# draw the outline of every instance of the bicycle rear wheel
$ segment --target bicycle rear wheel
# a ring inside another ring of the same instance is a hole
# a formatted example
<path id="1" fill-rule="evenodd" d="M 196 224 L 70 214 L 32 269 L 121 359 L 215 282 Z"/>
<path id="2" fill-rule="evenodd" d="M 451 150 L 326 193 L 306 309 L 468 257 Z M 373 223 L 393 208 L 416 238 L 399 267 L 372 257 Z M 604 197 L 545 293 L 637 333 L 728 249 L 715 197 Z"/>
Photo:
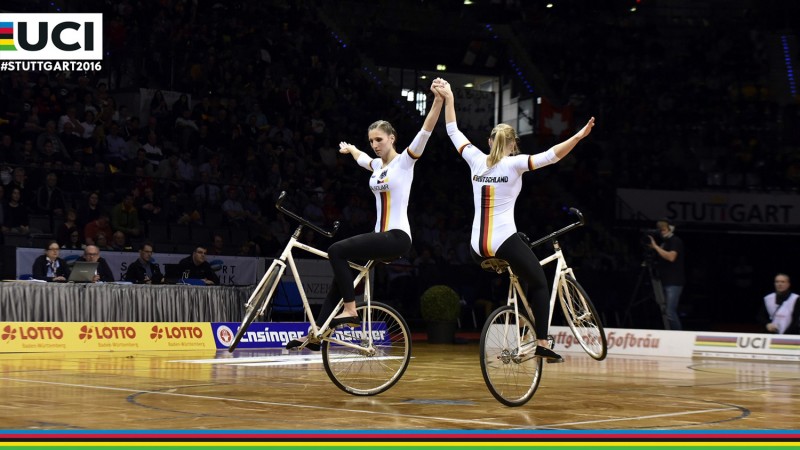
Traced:
<path id="1" fill-rule="evenodd" d="M 335 385 L 344 391 L 354 395 L 369 396 L 381 393 L 392 387 L 402 376 L 410 362 L 411 342 L 410 331 L 405 321 L 396 310 L 387 305 L 371 301 L 372 343 L 373 351 L 369 350 L 369 336 L 365 336 L 361 328 L 367 325 L 366 305 L 362 304 L 357 307 L 358 314 L 362 321 L 362 326 L 350 328 L 346 327 L 336 329 L 331 337 L 337 339 L 359 345 L 360 350 L 323 340 L 321 349 L 324 367 L 328 375 Z"/>
<path id="2" fill-rule="evenodd" d="M 593 358 L 599 361 L 604 359 L 607 355 L 607 339 L 600 318 L 587 294 L 580 284 L 570 275 L 566 275 L 561 278 L 558 289 L 558 296 L 567 322 L 575 337 L 583 349 Z"/>
<path id="3" fill-rule="evenodd" d="M 533 357 L 537 343 L 532 322 L 523 314 L 516 315 L 513 306 L 508 305 L 499 308 L 491 313 L 482 330 L 480 344 L 481 369 L 486 385 L 493 396 L 500 402 L 508 406 L 522 406 L 530 400 L 539 386 L 542 372 L 542 358 Z"/>
<path id="4" fill-rule="evenodd" d="M 245 314 L 240 326 L 237 331 L 232 342 L 228 349 L 229 352 L 233 352 L 240 342 L 250 325 L 255 319 L 266 301 L 268 301 L 268 295 L 273 289 L 273 285 L 277 282 L 277 278 L 279 270 L 274 268 L 269 274 L 266 281 L 262 286 L 262 288 L 245 307 Z"/>

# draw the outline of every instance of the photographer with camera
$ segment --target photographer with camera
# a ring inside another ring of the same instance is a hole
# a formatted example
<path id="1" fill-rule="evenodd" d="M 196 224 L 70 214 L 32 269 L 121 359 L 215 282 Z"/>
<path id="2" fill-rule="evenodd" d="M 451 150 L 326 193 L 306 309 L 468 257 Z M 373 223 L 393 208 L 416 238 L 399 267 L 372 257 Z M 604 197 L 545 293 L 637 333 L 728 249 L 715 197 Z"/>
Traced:
<path id="1" fill-rule="evenodd" d="M 654 262 L 659 274 L 663 288 L 670 330 L 682 330 L 681 323 L 677 311 L 680 298 L 685 283 L 684 258 L 684 246 L 682 240 L 674 234 L 675 226 L 668 219 L 664 218 L 658 220 L 656 224 L 657 230 L 662 238 L 660 246 L 652 235 L 648 235 L 650 248 L 654 250 L 659 257 Z"/>

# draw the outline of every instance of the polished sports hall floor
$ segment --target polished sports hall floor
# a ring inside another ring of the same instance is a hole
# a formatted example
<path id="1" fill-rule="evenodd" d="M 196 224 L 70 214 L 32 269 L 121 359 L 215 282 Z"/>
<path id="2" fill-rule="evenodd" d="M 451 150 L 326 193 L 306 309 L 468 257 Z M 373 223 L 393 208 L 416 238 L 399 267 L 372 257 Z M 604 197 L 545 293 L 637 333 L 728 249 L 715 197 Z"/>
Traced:
<path id="1" fill-rule="evenodd" d="M 800 368 L 797 363 L 611 356 L 600 363 L 583 354 L 568 353 L 564 364 L 545 364 L 542 382 L 531 402 L 513 409 L 497 402 L 484 385 L 479 365 L 477 344 L 437 345 L 414 342 L 411 365 L 399 383 L 385 393 L 370 397 L 355 397 L 337 389 L 324 372 L 319 353 L 272 350 L 241 352 L 135 352 L 0 354 L 0 428 L 19 430 L 222 430 L 226 429 L 291 430 L 329 429 L 412 430 L 441 429 L 488 430 L 716 430 L 795 429 L 800 421 Z"/>

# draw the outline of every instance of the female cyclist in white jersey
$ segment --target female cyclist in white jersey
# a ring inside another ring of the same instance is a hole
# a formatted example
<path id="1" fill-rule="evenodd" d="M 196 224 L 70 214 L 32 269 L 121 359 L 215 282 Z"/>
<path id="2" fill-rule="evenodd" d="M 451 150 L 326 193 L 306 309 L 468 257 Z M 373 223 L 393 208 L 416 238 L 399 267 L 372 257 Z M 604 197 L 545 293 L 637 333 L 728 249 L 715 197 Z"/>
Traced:
<path id="1" fill-rule="evenodd" d="M 330 328 L 346 324 L 360 324 L 356 311 L 353 275 L 347 260 L 356 259 L 384 259 L 395 258 L 408 252 L 411 247 L 411 233 L 407 211 L 415 164 L 422 153 L 441 112 L 443 97 L 433 88 L 444 81 L 437 78 L 430 87 L 434 95 L 433 104 L 420 130 L 410 145 L 401 154 L 395 149 L 396 131 L 388 121 L 378 120 L 368 127 L 369 143 L 378 158 L 372 158 L 352 145 L 345 142 L 340 143 L 340 154 L 350 154 L 359 165 L 372 173 L 369 182 L 369 186 L 375 197 L 377 217 L 374 232 L 354 236 L 337 242 L 329 247 L 328 254 L 335 278 L 318 316 L 318 325 L 327 318 L 340 299 L 344 299 L 343 311 L 331 321 Z M 305 339 L 297 339 L 287 343 L 286 348 L 291 349 L 301 346 Z M 319 343 L 310 343 L 305 347 L 315 351 L 320 349 Z"/>
<path id="2" fill-rule="evenodd" d="M 492 131 L 488 141 L 490 151 L 489 156 L 471 144 L 457 127 L 453 93 L 448 82 L 443 82 L 436 86 L 445 99 L 445 119 L 448 134 L 457 150 L 469 165 L 473 189 L 475 213 L 471 232 L 471 249 L 476 259 L 496 257 L 507 261 L 513 270 L 528 287 L 527 297 L 532 305 L 536 336 L 540 337 L 535 354 L 552 362 L 562 362 L 563 358 L 547 347 L 549 308 L 549 294 L 544 272 L 537 257 L 518 235 L 514 218 L 514 206 L 522 185 L 522 176 L 525 172 L 537 169 L 557 162 L 569 153 L 579 141 L 589 135 L 595 122 L 594 117 L 574 136 L 542 153 L 531 155 L 519 154 L 517 132 L 507 124 L 498 124 Z"/>

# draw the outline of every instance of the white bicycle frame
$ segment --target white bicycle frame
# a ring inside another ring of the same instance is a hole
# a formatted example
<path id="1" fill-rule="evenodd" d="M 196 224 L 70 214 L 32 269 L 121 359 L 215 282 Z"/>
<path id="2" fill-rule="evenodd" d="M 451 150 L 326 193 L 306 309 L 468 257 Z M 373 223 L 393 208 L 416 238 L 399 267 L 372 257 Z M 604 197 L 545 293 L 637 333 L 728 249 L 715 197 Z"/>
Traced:
<path id="1" fill-rule="evenodd" d="M 328 253 L 299 242 L 297 238 L 301 227 L 293 234 L 280 256 L 273 261 L 248 300 L 247 305 L 259 298 L 266 284 L 268 276 L 273 269 L 278 271 L 275 281 L 267 294 L 267 300 L 258 313 L 262 316 L 273 299 L 273 294 L 281 279 L 288 265 L 299 291 L 302 301 L 305 314 L 311 325 L 311 329 L 308 338 L 318 340 L 325 339 L 333 343 L 361 350 L 373 350 L 372 318 L 370 313 L 371 309 L 371 293 L 369 273 L 374 264 L 373 260 L 368 261 L 365 265 L 359 265 L 349 261 L 350 267 L 359 272 L 354 281 L 354 288 L 364 279 L 364 298 L 367 312 L 362 320 L 362 333 L 368 335 L 369 347 L 365 348 L 347 341 L 336 339 L 332 330 L 328 333 L 330 323 L 344 303 L 342 298 L 321 327 L 317 326 L 313 316 L 303 284 L 293 256 L 293 250 L 297 248 L 329 260 Z"/>
<path id="2" fill-rule="evenodd" d="M 540 261 L 540 265 L 544 266 L 556 260 L 556 269 L 551 291 L 548 323 L 548 329 L 552 322 L 552 318 L 554 310 L 559 287 L 563 278 L 567 275 L 574 276 L 573 270 L 568 265 L 558 242 L 553 239 L 554 253 Z M 513 305 L 515 317 L 519 317 L 519 300 L 520 298 L 529 318 L 535 321 L 532 311 L 516 274 L 512 271 L 510 265 L 503 268 L 508 271 L 510 281 L 507 305 Z M 521 338 L 520 333 L 515 333 L 517 342 L 516 345 L 519 354 L 523 357 Z M 525 350 L 535 349 L 535 345 L 532 346 L 528 345 Z M 539 339 L 543 339 L 545 337 L 535 336 Z M 495 270 L 501 273 L 495 265 Z"/>

